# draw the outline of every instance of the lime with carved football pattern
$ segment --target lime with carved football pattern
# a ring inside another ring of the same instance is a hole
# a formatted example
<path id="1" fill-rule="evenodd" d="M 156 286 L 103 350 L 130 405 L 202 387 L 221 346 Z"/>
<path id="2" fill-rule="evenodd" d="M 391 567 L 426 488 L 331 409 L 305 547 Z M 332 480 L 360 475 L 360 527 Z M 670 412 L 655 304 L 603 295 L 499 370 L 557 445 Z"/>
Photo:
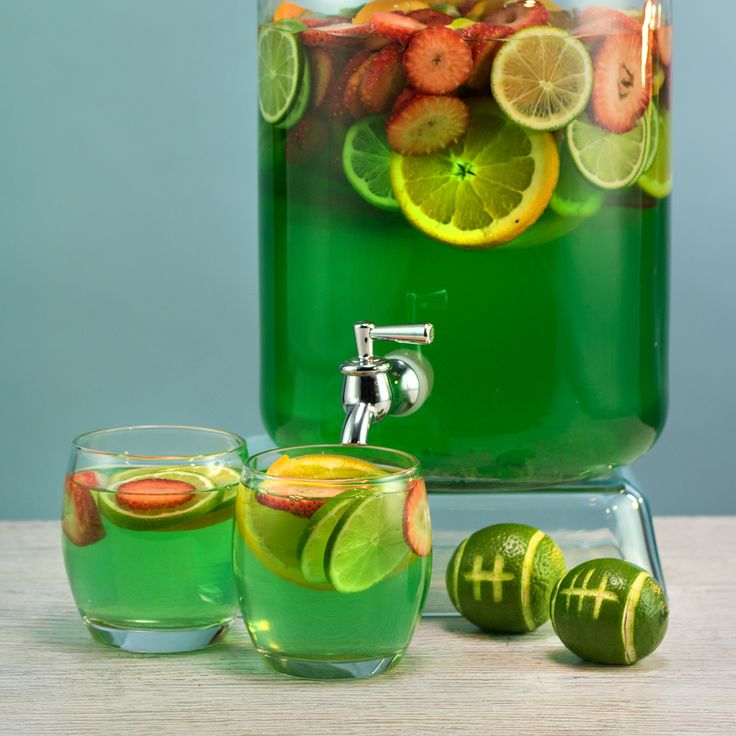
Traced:
<path id="1" fill-rule="evenodd" d="M 669 612 L 665 592 L 649 572 L 631 563 L 618 559 L 603 558 L 586 562 L 570 570 L 558 583 L 553 591 L 551 603 L 551 619 L 555 631 L 565 646 L 582 659 L 598 663 L 630 665 L 652 653 L 663 640 L 667 628 Z"/>
<path id="2" fill-rule="evenodd" d="M 448 564 L 446 575 L 446 585 L 453 604 L 464 617 L 479 627 L 490 631 L 506 633 L 520 633 L 534 630 L 548 620 L 550 596 L 555 585 L 565 572 L 564 556 L 556 543 L 544 532 L 529 526 L 518 524 L 497 524 L 477 531 L 461 543 Z"/>

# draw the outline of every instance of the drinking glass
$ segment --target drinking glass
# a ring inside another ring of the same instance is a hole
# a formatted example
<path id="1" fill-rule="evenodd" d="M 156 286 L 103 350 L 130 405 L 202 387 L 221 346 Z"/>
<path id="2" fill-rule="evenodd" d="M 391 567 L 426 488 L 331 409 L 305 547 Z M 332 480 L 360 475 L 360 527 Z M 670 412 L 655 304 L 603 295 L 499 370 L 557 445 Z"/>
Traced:
<path id="1" fill-rule="evenodd" d="M 246 452 L 245 441 L 237 435 L 214 429 L 177 426 L 139 426 L 108 429 L 80 435 L 73 441 L 62 509 L 63 551 L 70 587 L 83 620 L 95 640 L 130 651 L 145 652 L 189 651 L 212 644 L 231 623 L 237 610 L 230 558 L 234 503 Z"/>
<path id="2" fill-rule="evenodd" d="M 431 532 L 426 490 L 415 458 L 405 453 L 382 448 L 347 445 L 313 445 L 261 452 L 248 460 L 237 500 L 233 551 L 235 576 L 241 610 L 253 643 L 267 664 L 277 671 L 294 676 L 322 679 L 363 678 L 383 672 L 399 660 L 408 646 L 426 599 L 431 569 Z"/>

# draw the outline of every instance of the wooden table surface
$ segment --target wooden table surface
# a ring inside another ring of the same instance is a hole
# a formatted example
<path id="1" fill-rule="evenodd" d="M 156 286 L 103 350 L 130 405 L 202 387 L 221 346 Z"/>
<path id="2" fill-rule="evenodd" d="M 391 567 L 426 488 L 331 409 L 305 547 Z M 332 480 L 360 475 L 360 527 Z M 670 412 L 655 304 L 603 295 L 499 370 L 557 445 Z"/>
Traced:
<path id="1" fill-rule="evenodd" d="M 177 655 L 135 655 L 94 643 L 80 621 L 66 583 L 56 522 L 0 522 L 0 734 L 217 734 L 340 734 L 344 735 L 423 734 L 505 736 L 513 734 L 736 734 L 736 576 L 736 517 L 670 517 L 655 520 L 670 598 L 671 615 L 668 635 L 658 651 L 632 668 L 608 667 L 583 663 L 563 648 L 548 625 L 522 637 L 487 636 L 460 618 L 422 620 L 406 658 L 391 673 L 369 681 L 317 682 L 293 680 L 267 671 L 250 645 L 241 622 L 223 640 L 206 651 Z"/>

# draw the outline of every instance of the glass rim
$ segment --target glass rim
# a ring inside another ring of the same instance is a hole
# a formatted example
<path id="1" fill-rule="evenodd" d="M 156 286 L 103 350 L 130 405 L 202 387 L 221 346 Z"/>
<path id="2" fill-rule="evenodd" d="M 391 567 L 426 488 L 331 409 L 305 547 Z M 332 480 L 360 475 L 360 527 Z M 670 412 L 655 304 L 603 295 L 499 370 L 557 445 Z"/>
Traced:
<path id="1" fill-rule="evenodd" d="M 243 467 L 243 474 L 248 473 L 260 480 L 281 482 L 295 481 L 302 485 L 337 486 L 343 486 L 347 483 L 353 486 L 367 486 L 380 485 L 394 481 L 410 479 L 420 468 L 420 461 L 413 455 L 401 450 L 373 445 L 330 443 L 317 443 L 274 448 L 261 451 L 248 457 Z M 255 461 L 267 455 L 277 453 L 286 454 L 290 451 L 312 450 L 317 449 L 338 449 L 356 448 L 359 452 L 365 450 L 383 452 L 396 456 L 402 457 L 410 462 L 410 467 L 373 478 L 364 478 L 322 479 L 279 476 L 270 474 L 266 471 L 258 470 L 254 465 Z"/>
<path id="2" fill-rule="evenodd" d="M 246 440 L 239 435 L 228 431 L 210 427 L 191 425 L 159 424 L 149 425 L 124 425 L 88 431 L 76 436 L 72 441 L 72 446 L 75 450 L 95 455 L 106 457 L 147 460 L 188 460 L 204 458 L 214 458 L 232 455 L 237 453 L 246 447 Z M 85 440 L 94 436 L 107 435 L 119 432 L 138 430 L 183 430 L 227 437 L 235 441 L 235 446 L 229 449 L 210 453 L 182 454 L 160 454 L 152 455 L 96 449 L 84 445 Z"/>

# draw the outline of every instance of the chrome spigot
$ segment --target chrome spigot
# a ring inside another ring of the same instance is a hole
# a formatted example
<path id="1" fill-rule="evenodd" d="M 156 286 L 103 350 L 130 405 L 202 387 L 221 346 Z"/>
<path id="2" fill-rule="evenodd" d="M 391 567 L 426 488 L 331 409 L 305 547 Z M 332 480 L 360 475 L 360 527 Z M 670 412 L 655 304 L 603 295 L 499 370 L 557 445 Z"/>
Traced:
<path id="1" fill-rule="evenodd" d="M 373 342 L 377 340 L 414 344 L 430 344 L 435 336 L 432 324 L 424 324 L 378 327 L 371 323 L 361 322 L 354 325 L 358 357 L 341 364 L 340 369 L 344 376 L 342 404 L 346 413 L 340 441 L 345 444 L 366 444 L 370 426 L 380 421 L 390 414 L 396 416 L 406 416 L 418 410 L 429 395 L 432 379 L 430 367 L 420 355 L 403 351 L 390 354 L 383 358 L 373 355 Z"/>

